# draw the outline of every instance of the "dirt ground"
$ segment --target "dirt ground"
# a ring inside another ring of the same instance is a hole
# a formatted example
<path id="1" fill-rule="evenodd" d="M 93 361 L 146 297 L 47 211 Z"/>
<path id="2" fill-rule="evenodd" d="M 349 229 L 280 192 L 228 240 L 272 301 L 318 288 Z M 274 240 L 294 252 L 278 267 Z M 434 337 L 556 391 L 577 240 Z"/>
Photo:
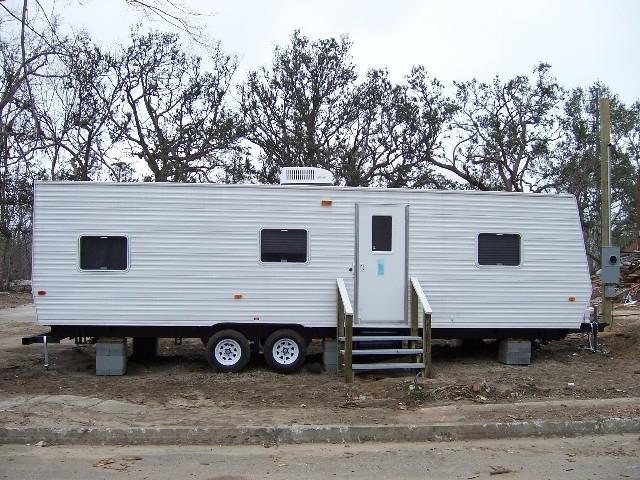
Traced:
<path id="1" fill-rule="evenodd" d="M 70 340 L 50 347 L 50 370 L 43 370 L 41 345 L 21 346 L 20 339 L 23 335 L 39 333 L 44 329 L 34 323 L 32 306 L 0 310 L 0 398 L 23 398 L 36 395 L 64 395 L 124 402 L 128 405 L 150 406 L 171 409 L 172 413 L 198 410 L 203 422 L 217 415 L 237 416 L 244 424 L 260 420 L 277 422 L 322 423 L 356 422 L 383 423 L 397 420 L 402 413 L 443 405 L 495 404 L 547 400 L 578 400 L 640 396 L 640 309 L 618 309 L 614 327 L 600 336 L 603 352 L 595 354 L 584 348 L 586 338 L 576 334 L 541 346 L 533 352 L 531 366 L 508 366 L 497 362 L 497 347 L 495 343 L 457 346 L 435 345 L 433 351 L 433 378 L 419 381 L 421 389 L 411 390 L 413 375 L 357 374 L 355 384 L 347 385 L 339 375 L 321 373 L 319 354 L 311 354 L 301 373 L 286 375 L 270 372 L 260 358 L 254 358 L 244 372 L 237 374 L 219 374 L 212 371 L 204 357 L 204 349 L 198 340 L 184 340 L 183 345 L 174 345 L 173 341 L 162 340 L 160 357 L 150 362 L 140 363 L 129 360 L 127 375 L 120 377 L 95 377 L 94 346 L 75 347 Z M 28 296 L 2 300 L 5 306 L 28 302 Z M 575 415 L 579 417 L 585 413 L 571 409 L 570 413 L 560 404 L 558 416 Z M 639 415 L 639 406 L 614 413 Z M 0 416 L 0 421 L 17 421 L 6 412 Z M 189 420 L 172 418 L 172 425 Z"/>
<path id="2" fill-rule="evenodd" d="M 32 303 L 32 297 L 30 293 L 24 292 L 19 293 L 9 292 L 0 292 L 0 309 L 12 308 L 17 306 L 26 305 Z"/>

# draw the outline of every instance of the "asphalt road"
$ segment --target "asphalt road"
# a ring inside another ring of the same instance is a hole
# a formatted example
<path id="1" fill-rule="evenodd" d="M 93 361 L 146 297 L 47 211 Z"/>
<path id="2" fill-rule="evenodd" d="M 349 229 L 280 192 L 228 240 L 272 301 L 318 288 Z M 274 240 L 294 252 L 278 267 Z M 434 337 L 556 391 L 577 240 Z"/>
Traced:
<path id="1" fill-rule="evenodd" d="M 495 479 L 499 480 L 520 479 L 640 479 L 640 439 L 635 435 L 581 437 L 570 439 L 519 439 L 515 440 L 424 443 L 377 443 L 342 445 L 293 445 L 287 446 L 191 447 L 187 446 L 155 447 L 46 446 L 0 445 L 0 479 L 87 479 L 183 479 L 232 480 L 266 478 L 271 479 L 303 479 L 307 480 L 333 478 L 366 479 Z"/>

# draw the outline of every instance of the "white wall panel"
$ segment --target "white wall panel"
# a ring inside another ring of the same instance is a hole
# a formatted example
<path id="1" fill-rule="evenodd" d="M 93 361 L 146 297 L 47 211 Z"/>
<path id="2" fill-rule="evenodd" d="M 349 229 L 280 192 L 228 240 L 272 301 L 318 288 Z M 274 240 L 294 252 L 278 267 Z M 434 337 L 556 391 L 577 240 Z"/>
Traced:
<path id="1" fill-rule="evenodd" d="M 409 273 L 418 277 L 434 310 L 433 326 L 452 328 L 578 328 L 590 296 L 591 288 L 575 201 L 572 196 L 291 186 L 264 186 L 199 184 L 43 182 L 35 185 L 33 290 L 46 290 L 48 295 L 35 298 L 39 323 L 47 325 L 210 325 L 217 322 L 251 322 L 298 323 L 309 326 L 335 326 L 336 276 L 345 278 L 352 300 L 355 227 L 355 203 L 409 203 Z M 82 235 L 126 234 L 129 238 L 130 268 L 125 272 L 79 271 L 78 266 L 78 237 Z M 307 264 L 260 264 L 259 259 L 259 228 L 306 228 L 309 232 L 309 260 Z M 476 265 L 476 236 L 480 232 L 519 233 L 522 237 L 522 265 L 518 267 L 480 267 Z M 321 207 L 322 198 L 334 201 L 332 207 Z M 235 292 L 243 295 L 242 300 L 233 299 Z"/>

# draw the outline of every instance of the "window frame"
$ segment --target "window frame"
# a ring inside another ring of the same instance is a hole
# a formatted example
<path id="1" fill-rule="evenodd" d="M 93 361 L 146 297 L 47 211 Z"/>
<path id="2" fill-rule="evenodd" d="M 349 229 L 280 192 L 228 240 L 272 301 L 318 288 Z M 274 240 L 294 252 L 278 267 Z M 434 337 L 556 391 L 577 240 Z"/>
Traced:
<path id="1" fill-rule="evenodd" d="M 521 269 L 524 263 L 524 251 L 523 247 L 524 243 L 524 236 L 522 232 L 506 231 L 478 231 L 475 236 L 475 257 L 474 259 L 476 267 L 482 269 L 486 268 L 491 269 Z M 481 234 L 502 235 L 516 235 L 519 239 L 519 263 L 515 265 L 494 264 L 488 265 L 479 263 L 479 237 Z"/>
<path id="2" fill-rule="evenodd" d="M 310 246 L 311 240 L 311 235 L 308 228 L 298 227 L 292 227 L 288 228 L 282 227 L 260 227 L 257 237 L 257 255 L 258 263 L 265 266 L 276 265 L 282 266 L 284 265 L 299 266 L 308 265 L 311 257 L 311 250 Z M 306 262 L 276 262 L 262 261 L 262 234 L 263 230 L 276 230 L 280 231 L 287 230 L 302 230 L 306 232 Z"/>
<path id="3" fill-rule="evenodd" d="M 131 267 L 131 245 L 130 238 L 127 234 L 117 233 L 110 233 L 106 234 L 102 233 L 83 233 L 77 236 L 77 260 L 76 267 L 78 271 L 84 274 L 91 274 L 95 273 L 104 274 L 123 274 L 129 272 Z M 81 268 L 81 241 L 82 237 L 122 237 L 126 239 L 126 249 L 127 259 L 126 268 L 121 270 L 109 269 L 85 269 Z"/>

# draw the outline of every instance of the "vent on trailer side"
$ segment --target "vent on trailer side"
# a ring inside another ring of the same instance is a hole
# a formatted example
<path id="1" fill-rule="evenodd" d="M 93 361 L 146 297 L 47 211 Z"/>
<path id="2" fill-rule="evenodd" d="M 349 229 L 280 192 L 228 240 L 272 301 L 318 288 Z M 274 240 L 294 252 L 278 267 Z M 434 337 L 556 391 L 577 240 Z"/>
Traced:
<path id="1" fill-rule="evenodd" d="M 281 169 L 280 178 L 280 184 L 297 184 L 320 185 L 333 185 L 334 181 L 332 173 L 324 169 L 313 167 L 285 167 Z"/>

